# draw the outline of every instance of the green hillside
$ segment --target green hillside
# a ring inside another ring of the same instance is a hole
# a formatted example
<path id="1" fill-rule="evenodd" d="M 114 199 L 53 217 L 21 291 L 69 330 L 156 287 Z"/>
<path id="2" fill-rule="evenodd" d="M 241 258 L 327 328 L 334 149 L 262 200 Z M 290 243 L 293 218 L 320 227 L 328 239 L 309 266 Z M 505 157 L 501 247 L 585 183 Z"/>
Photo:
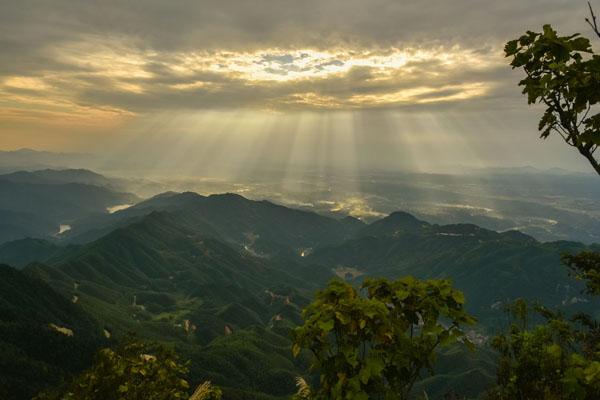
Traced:
<path id="1" fill-rule="evenodd" d="M 43 261 L 51 257 L 55 254 L 59 252 L 62 248 L 53 243 L 43 239 L 38 239 L 26 238 L 0 244 L 0 263 L 8 264 L 16 268 L 20 268 L 30 263 L 38 261 Z"/>
<path id="2" fill-rule="evenodd" d="M 30 237 L 46 237 L 55 233 L 59 230 L 56 221 L 44 216 L 26 212 L 20 212 L 0 209 L 0 243 L 8 242 Z"/>
<path id="3" fill-rule="evenodd" d="M 43 262 L 29 265 L 23 270 L 28 274 L 40 278 L 95 317 L 112 337 L 117 339 L 129 331 L 135 331 L 141 338 L 173 344 L 185 359 L 190 359 L 192 383 L 210 380 L 224 388 L 226 399 L 254 399 L 287 396 L 293 392 L 295 376 L 307 374 L 308 359 L 292 359 L 288 330 L 301 322 L 300 313 L 316 290 L 334 276 L 358 282 L 365 276 L 398 277 L 408 275 L 424 278 L 449 278 L 466 293 L 468 307 L 481 321 L 469 334 L 477 338 L 478 352 L 470 353 L 459 347 L 441 354 L 435 376 L 419 384 L 433 398 L 439 398 L 449 391 L 461 389 L 460 393 L 473 397 L 494 380 L 494 355 L 487 347 L 486 338 L 506 321 L 501 306 L 515 297 L 526 297 L 570 311 L 598 309 L 579 293 L 580 286 L 568 276 L 559 259 L 561 252 L 582 250 L 584 245 L 569 242 L 541 243 L 518 232 L 497 233 L 471 225 L 432 225 L 404 213 L 397 213 L 368 225 L 352 220 L 338 220 L 229 194 L 205 197 L 190 193 L 178 194 L 168 193 L 109 216 L 110 223 L 104 226 L 109 233 L 84 245 L 67 247 L 40 257 Z"/>
<path id="4" fill-rule="evenodd" d="M 468 300 L 467 306 L 479 319 L 483 327 L 494 327 L 505 322 L 502 305 L 518 297 L 522 297 L 565 310 L 596 312 L 597 304 L 581 294 L 582 285 L 568 276 L 568 271 L 560 260 L 561 254 L 579 252 L 587 247 L 579 243 L 571 242 L 541 243 L 528 236 L 515 231 L 500 233 L 465 224 L 441 226 L 419 221 L 404 214 L 394 213 L 388 217 L 373 223 L 363 230 L 357 237 L 342 244 L 317 249 L 307 260 L 342 270 L 352 270 L 355 276 L 383 276 L 392 278 L 410 275 L 420 278 L 450 278 L 455 286 L 464 292 Z"/>
<path id="5" fill-rule="evenodd" d="M 48 238 L 58 235 L 64 229 L 68 229 L 73 221 L 99 214 L 107 214 L 107 209 L 117 205 L 130 204 L 139 200 L 135 195 L 118 191 L 102 186 L 97 186 L 86 183 L 80 183 L 76 176 L 69 175 L 61 177 L 67 179 L 72 178 L 77 182 L 67 182 L 60 180 L 52 180 L 44 176 L 34 179 L 27 175 L 32 173 L 24 173 L 26 177 L 19 173 L 0 176 L 0 217 L 0 243 L 29 237 Z"/>
<path id="6" fill-rule="evenodd" d="M 0 398 L 9 400 L 16 399 L 29 399 L 41 389 L 58 384 L 69 375 L 80 371 L 89 365 L 95 352 L 105 341 L 101 326 L 77 304 L 50 288 L 47 284 L 5 265 L 0 265 L 0 377 Z"/>
<path id="7" fill-rule="evenodd" d="M 118 227 L 126 225 L 153 211 L 176 211 L 188 220 L 197 221 L 204 225 L 210 225 L 214 233 L 218 234 L 220 238 L 240 246 L 245 245 L 258 249 L 264 246 L 273 250 L 274 246 L 279 246 L 279 250 L 285 249 L 300 253 L 301 249 L 315 247 L 319 245 L 338 243 L 353 236 L 365 226 L 360 221 L 350 218 L 339 220 L 313 213 L 284 207 L 267 201 L 253 201 L 235 194 L 227 194 L 204 196 L 189 192 L 185 193 L 166 193 L 155 197 L 124 210 L 112 214 L 75 222 L 72 230 L 65 236 L 76 242 L 84 242 L 96 239 Z"/>
<path id="8" fill-rule="evenodd" d="M 68 297 L 76 297 L 84 309 L 99 318 L 110 333 L 117 337 L 131 330 L 148 339 L 170 342 L 191 359 L 194 379 L 201 380 L 209 378 L 229 391 L 242 390 L 279 396 L 292 393 L 299 370 L 289 351 L 288 328 L 300 321 L 299 313 L 317 286 L 303 278 L 304 267 L 291 263 L 283 264 L 239 251 L 209 235 L 211 228 L 176 214 L 154 212 L 138 222 L 79 248 L 75 248 L 47 261 L 47 265 L 33 264 L 24 269 L 29 273 L 44 279 Z M 261 398 L 256 394 L 239 398 Z M 259 365 L 262 373 L 257 375 Z"/>

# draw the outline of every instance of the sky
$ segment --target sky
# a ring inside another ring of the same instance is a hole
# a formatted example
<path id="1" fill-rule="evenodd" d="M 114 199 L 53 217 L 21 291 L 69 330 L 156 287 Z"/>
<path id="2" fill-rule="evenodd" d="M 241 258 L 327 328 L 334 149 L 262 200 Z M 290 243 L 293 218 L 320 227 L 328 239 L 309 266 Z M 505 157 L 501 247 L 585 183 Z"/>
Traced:
<path id="1" fill-rule="evenodd" d="M 581 32 L 592 37 L 585 23 L 587 3 L 579 0 L 305 0 L 131 1 L 3 0 L 0 9 L 0 149 L 9 150 L 27 147 L 40 150 L 99 153 L 117 162 L 145 163 L 159 167 L 176 159 L 188 166 L 228 163 L 244 166 L 258 164 L 333 166 L 352 169 L 402 168 L 443 170 L 455 166 L 487 167 L 528 165 L 586 170 L 586 164 L 557 138 L 541 141 L 537 130 L 540 108 L 528 107 L 517 86 L 520 71 L 512 71 L 502 53 L 504 43 L 528 30 L 539 30 L 547 22 L 565 33 Z"/>

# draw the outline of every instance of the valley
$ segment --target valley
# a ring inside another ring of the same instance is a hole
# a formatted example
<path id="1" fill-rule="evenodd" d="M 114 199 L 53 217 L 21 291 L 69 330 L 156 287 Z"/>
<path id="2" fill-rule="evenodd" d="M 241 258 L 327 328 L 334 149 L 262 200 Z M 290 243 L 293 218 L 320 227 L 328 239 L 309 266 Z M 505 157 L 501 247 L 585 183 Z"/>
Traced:
<path id="1" fill-rule="evenodd" d="M 295 391 L 296 376 L 309 376 L 307 354 L 295 360 L 290 351 L 289 331 L 302 322 L 301 312 L 315 293 L 332 279 L 342 279 L 357 285 L 368 277 L 400 278 L 409 275 L 423 279 L 450 279 L 465 295 L 468 309 L 479 321 L 468 333 L 478 348 L 474 353 L 458 347 L 442 352 L 436 375 L 418 385 L 436 399 L 453 388 L 462 388 L 464 395 L 474 398 L 493 382 L 494 357 L 487 340 L 508 323 L 503 308 L 518 297 L 540 302 L 569 314 L 580 312 L 597 313 L 598 301 L 581 293 L 584 285 L 570 277 L 559 256 L 600 247 L 571 241 L 541 242 L 519 231 L 496 232 L 471 224 L 441 225 L 424 221 L 406 212 L 395 212 L 369 223 L 350 216 L 326 215 L 245 198 L 237 194 L 200 195 L 192 192 L 167 192 L 112 212 L 93 212 L 78 218 L 79 208 L 72 209 L 72 225 L 60 237 L 26 238 L 0 244 L 0 262 L 20 269 L 23 277 L 46 285 L 73 310 L 59 314 L 48 314 L 48 322 L 28 321 L 51 330 L 47 334 L 63 341 L 87 339 L 91 328 L 98 347 L 104 341 L 115 341 L 133 331 L 142 339 L 171 344 L 190 362 L 190 376 L 194 384 L 209 380 L 223 388 L 226 398 L 255 399 L 284 398 Z M 3 341 L 4 345 L 17 346 L 35 362 L 41 362 L 40 356 L 29 345 Z M 95 322 L 83 330 L 68 316 L 75 312 Z M 7 293 L 1 299 L 9 307 L 17 307 L 16 300 Z M 42 375 L 37 378 L 39 385 L 49 385 L 53 380 Z M 10 371 L 12 385 L 18 385 L 19 377 Z M 5 324 L 0 337 L 10 337 Z"/>

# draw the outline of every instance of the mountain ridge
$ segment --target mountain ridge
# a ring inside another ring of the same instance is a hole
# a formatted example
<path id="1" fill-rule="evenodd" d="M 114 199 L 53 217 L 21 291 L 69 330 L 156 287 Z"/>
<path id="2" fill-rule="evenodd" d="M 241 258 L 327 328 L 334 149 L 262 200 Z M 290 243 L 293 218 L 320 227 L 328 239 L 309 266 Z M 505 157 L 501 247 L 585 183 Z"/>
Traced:
<path id="1" fill-rule="evenodd" d="M 468 308 L 480 319 L 476 334 L 486 336 L 504 322 L 503 305 L 519 293 L 527 293 L 550 305 L 559 304 L 563 310 L 585 310 L 596 307 L 595 303 L 582 303 L 577 284 L 560 263 L 560 252 L 585 250 L 585 245 L 574 242 L 541 243 L 519 232 L 495 232 L 470 224 L 438 225 L 422 221 L 407 213 L 398 212 L 366 226 L 351 219 L 339 220 L 262 201 L 249 200 L 236 194 L 204 196 L 192 193 L 177 194 L 168 193 L 114 214 L 126 216 L 121 223 L 99 238 L 84 244 L 65 248 L 45 260 L 25 267 L 25 273 L 43 280 L 65 297 L 75 299 L 84 310 L 93 315 L 116 337 L 134 329 L 145 339 L 174 343 L 191 361 L 191 369 L 198 380 L 209 379 L 224 388 L 228 397 L 245 390 L 244 398 L 255 399 L 262 395 L 279 396 L 292 394 L 295 377 L 305 372 L 305 363 L 294 360 L 289 352 L 289 329 L 301 322 L 300 313 L 315 291 L 335 276 L 357 283 L 369 276 L 394 278 L 407 275 L 423 278 L 450 278 L 466 295 Z M 465 376 L 491 377 L 485 353 L 480 366 L 478 355 L 461 370 L 447 370 L 458 383 Z M 444 355 L 456 360 L 457 354 Z"/>

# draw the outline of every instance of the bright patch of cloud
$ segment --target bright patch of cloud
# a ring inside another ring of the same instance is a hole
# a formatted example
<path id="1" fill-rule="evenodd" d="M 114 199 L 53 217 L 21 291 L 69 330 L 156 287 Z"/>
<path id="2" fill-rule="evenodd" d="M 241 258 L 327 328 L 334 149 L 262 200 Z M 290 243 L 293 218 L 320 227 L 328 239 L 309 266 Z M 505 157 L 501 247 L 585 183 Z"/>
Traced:
<path id="1" fill-rule="evenodd" d="M 162 52 L 138 49 L 129 42 L 93 37 L 77 42 L 62 43 L 48 50 L 63 66 L 62 70 L 40 71 L 38 76 L 11 76 L 4 79 L 0 87 L 4 100 L 11 108 L 46 104 L 44 112 L 81 113 L 82 107 L 122 115 L 153 110 L 186 109 L 190 110 L 217 109 L 320 110 L 369 109 L 462 102 L 486 96 L 494 87 L 494 79 L 487 75 L 498 63 L 498 54 L 460 47 L 398 48 L 371 50 L 360 48 L 333 48 L 329 50 L 268 48 L 251 52 L 222 50 L 214 51 Z"/>

